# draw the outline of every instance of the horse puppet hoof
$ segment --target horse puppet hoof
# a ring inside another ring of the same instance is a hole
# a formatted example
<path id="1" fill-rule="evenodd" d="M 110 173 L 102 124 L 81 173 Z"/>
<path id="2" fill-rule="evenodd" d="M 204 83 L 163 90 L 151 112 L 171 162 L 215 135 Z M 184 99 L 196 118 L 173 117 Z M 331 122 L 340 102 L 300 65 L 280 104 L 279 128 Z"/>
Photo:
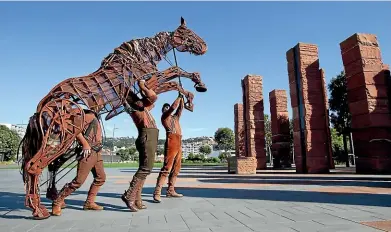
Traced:
<path id="1" fill-rule="evenodd" d="M 36 220 L 42 220 L 46 219 L 50 217 L 50 213 L 48 211 L 45 207 L 46 206 L 40 205 L 39 208 L 34 211 L 33 215 L 33 219 Z"/>
<path id="2" fill-rule="evenodd" d="M 196 91 L 201 92 L 206 92 L 207 90 L 207 88 L 203 85 L 199 85 L 195 86 Z"/>

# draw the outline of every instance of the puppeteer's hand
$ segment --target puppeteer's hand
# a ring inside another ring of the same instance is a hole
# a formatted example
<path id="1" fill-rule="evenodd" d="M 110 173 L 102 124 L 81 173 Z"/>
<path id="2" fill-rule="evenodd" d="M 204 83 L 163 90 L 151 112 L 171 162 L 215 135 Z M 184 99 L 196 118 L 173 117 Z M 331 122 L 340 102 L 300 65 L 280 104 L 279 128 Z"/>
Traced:
<path id="1" fill-rule="evenodd" d="M 88 157 L 91 153 L 91 147 L 89 145 L 85 145 L 84 147 L 83 145 L 83 150 L 82 155 L 83 153 L 83 158 L 84 158 Z"/>
<path id="2" fill-rule="evenodd" d="M 145 86 L 145 80 L 141 79 L 139 80 L 138 81 L 139 86 Z"/>

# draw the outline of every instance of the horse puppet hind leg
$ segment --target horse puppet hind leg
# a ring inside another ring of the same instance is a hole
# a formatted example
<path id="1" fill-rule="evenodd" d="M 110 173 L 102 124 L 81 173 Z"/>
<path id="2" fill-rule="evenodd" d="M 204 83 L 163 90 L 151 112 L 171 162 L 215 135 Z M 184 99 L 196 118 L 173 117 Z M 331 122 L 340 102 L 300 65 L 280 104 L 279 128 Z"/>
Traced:
<path id="1" fill-rule="evenodd" d="M 25 164 L 24 171 L 27 175 L 26 192 L 26 198 L 25 205 L 33 210 L 33 215 L 34 219 L 47 219 L 50 215 L 45 206 L 41 204 L 39 192 L 39 177 L 43 170 L 47 166 L 69 149 L 76 137 L 82 130 L 84 126 L 85 116 L 81 107 L 75 103 L 67 99 L 56 99 L 47 103 L 42 109 L 39 115 L 39 125 L 44 125 L 43 121 L 47 122 L 47 128 L 40 128 L 42 132 L 45 131 L 39 151 L 29 160 Z"/>

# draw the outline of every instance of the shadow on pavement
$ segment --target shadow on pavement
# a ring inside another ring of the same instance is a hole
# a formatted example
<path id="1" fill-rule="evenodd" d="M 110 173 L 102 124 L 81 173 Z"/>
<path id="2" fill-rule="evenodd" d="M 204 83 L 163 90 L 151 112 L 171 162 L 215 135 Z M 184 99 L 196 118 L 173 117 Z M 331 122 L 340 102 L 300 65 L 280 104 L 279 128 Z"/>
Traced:
<path id="1" fill-rule="evenodd" d="M 239 199 L 240 200 L 261 200 L 272 201 L 295 202 L 303 202 L 322 203 L 339 204 L 367 206 L 391 207 L 391 195 L 382 194 L 348 193 L 329 193 L 305 191 L 283 190 L 269 190 L 247 189 L 235 189 L 213 188 L 203 188 L 177 187 L 177 191 L 185 195 L 185 197 L 210 198 Z M 153 194 L 154 188 L 143 188 L 143 194 Z"/>
<path id="2" fill-rule="evenodd" d="M 304 202 L 323 203 L 340 204 L 364 206 L 368 206 L 391 207 L 391 195 L 383 194 L 351 193 L 330 193 L 306 191 L 284 190 L 237 189 L 214 188 L 186 187 L 177 187 L 176 190 L 186 196 L 184 197 L 211 198 L 235 199 L 238 200 L 260 200 L 273 201 L 296 202 Z M 143 197 L 143 201 L 152 202 L 152 195 L 154 191 L 154 187 L 144 187 L 142 193 Z M 98 196 L 113 198 L 120 198 L 121 193 L 107 193 L 103 192 L 98 194 Z M 164 197 L 166 186 L 162 189 L 162 197 Z M 87 192 L 80 191 L 81 194 L 87 194 Z"/>
<path id="3" fill-rule="evenodd" d="M 374 180 L 362 180 L 351 178 L 337 178 L 333 179 L 316 177 L 312 178 L 295 177 L 279 176 L 268 176 L 266 177 L 264 176 L 256 178 L 239 177 L 235 178 L 222 178 L 217 176 L 212 177 L 208 176 L 206 177 L 200 177 L 197 181 L 204 183 L 229 184 L 270 184 L 293 185 L 315 185 L 322 186 L 339 187 L 343 186 L 352 187 L 356 186 L 359 187 L 374 187 L 389 188 L 391 187 L 391 183 L 389 182 Z M 188 175 L 180 175 L 179 179 L 180 178 L 192 178 Z"/>
<path id="4" fill-rule="evenodd" d="M 28 217 L 17 215 L 13 215 L 9 213 L 22 210 L 31 210 L 24 205 L 25 195 L 16 193 L 4 192 L 0 192 L 0 218 L 13 219 L 30 218 L 30 216 Z M 129 212 L 127 208 L 124 204 L 120 205 L 107 204 L 107 203 L 96 201 L 97 204 L 103 206 L 105 211 L 110 211 Z M 69 209 L 79 210 L 83 210 L 84 200 L 66 199 L 65 202 L 67 206 L 66 208 Z M 41 202 L 50 212 L 52 208 L 52 202 L 44 197 L 42 197 Z M 76 191 L 73 195 L 83 194 L 87 198 L 87 191 Z M 109 194 L 109 197 L 116 198 L 120 199 L 121 194 Z M 97 196 L 104 196 L 104 193 L 100 194 Z"/>

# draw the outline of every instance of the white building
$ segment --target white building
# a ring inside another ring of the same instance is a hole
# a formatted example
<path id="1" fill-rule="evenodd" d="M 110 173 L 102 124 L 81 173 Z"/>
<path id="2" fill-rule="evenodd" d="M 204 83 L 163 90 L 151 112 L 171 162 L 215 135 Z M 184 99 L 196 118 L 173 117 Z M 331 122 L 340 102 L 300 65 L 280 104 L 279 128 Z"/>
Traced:
<path id="1" fill-rule="evenodd" d="M 211 137 L 203 137 L 201 141 L 199 138 L 194 139 L 196 141 L 192 141 L 193 139 L 190 139 L 182 140 L 182 155 L 183 157 L 187 157 L 190 153 L 192 153 L 196 155 L 200 154 L 199 152 L 199 148 L 204 145 L 208 145 L 210 146 L 212 151 L 213 151 L 213 146 L 215 143 L 214 139 Z M 157 145 L 158 149 L 164 149 L 164 144 Z"/>
<path id="2" fill-rule="evenodd" d="M 125 146 L 121 147 L 114 146 L 114 150 L 112 151 L 116 152 L 120 150 L 124 150 L 127 148 Z"/>
<path id="3" fill-rule="evenodd" d="M 17 125 L 5 123 L 0 123 L 0 125 L 4 125 L 5 126 L 11 130 L 12 130 L 16 131 L 19 137 L 22 138 L 24 137 L 26 129 L 26 127 L 21 125 Z"/>
<path id="4" fill-rule="evenodd" d="M 199 150 L 202 146 L 206 145 L 210 146 L 210 147 L 213 152 L 213 146 L 215 142 L 214 142 L 213 138 L 207 138 L 203 140 L 195 142 L 186 142 L 182 143 L 182 151 L 183 157 L 187 157 L 190 153 L 192 153 L 196 155 L 200 154 Z"/>

